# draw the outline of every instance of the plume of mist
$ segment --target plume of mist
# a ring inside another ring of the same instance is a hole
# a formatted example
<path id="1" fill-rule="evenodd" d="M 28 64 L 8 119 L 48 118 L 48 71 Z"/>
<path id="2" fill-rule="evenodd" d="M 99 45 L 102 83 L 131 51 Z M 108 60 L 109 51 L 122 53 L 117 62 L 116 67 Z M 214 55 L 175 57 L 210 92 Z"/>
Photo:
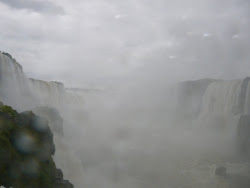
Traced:
<path id="1" fill-rule="evenodd" d="M 249 73 L 250 26 L 249 17 L 249 0 L 178 0 L 174 1 L 158 0 L 138 0 L 116 1 L 93 0 L 55 1 L 46 1 L 41 10 L 38 5 L 44 2 L 29 3 L 33 1 L 22 1 L 15 5 L 14 0 L 9 2 L 1 0 L 0 5 L 0 24 L 6 29 L 1 31 L 0 41 L 3 48 L 15 55 L 23 64 L 29 76 L 48 80 L 50 79 L 64 81 L 68 87 L 87 86 L 87 91 L 71 91 L 70 99 L 58 107 L 64 119 L 65 142 L 60 143 L 62 148 L 68 145 L 74 152 L 66 156 L 69 160 L 81 162 L 82 168 L 67 174 L 68 177 L 77 177 L 77 185 L 84 187 L 134 188 L 187 187 L 215 187 L 218 183 L 214 173 L 217 163 L 235 169 L 226 162 L 236 160 L 234 144 L 238 117 L 227 111 L 221 114 L 216 113 L 211 115 L 210 108 L 217 98 L 222 99 L 224 95 L 234 97 L 238 90 L 230 89 L 239 87 L 241 81 L 223 82 L 224 90 L 217 82 L 201 91 L 193 98 L 184 92 L 178 93 L 179 82 L 204 78 L 227 79 L 236 79 L 246 77 Z M 220 110 L 225 108 L 230 101 L 216 103 Z M 51 14 L 51 10 L 55 9 L 60 12 L 56 15 Z M 59 157 L 65 154 L 60 150 Z M 193 113 L 198 109 L 200 110 L 198 114 Z M 217 94 L 212 92 L 213 86 Z M 63 165 L 63 158 L 59 163 Z M 242 169 L 247 171 L 248 167 Z"/>

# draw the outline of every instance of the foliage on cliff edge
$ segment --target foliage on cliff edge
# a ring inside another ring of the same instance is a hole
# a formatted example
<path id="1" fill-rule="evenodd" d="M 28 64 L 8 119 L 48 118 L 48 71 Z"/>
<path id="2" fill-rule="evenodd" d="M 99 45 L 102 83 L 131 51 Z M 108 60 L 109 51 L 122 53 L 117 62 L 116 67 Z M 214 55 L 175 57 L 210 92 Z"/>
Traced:
<path id="1" fill-rule="evenodd" d="M 55 151 L 53 140 L 53 135 L 48 125 L 47 120 L 35 115 L 32 111 L 28 112 L 18 113 L 10 107 L 0 103 L 0 184 L 6 187 L 21 188 L 52 188 L 55 182 L 56 167 L 52 157 Z"/>

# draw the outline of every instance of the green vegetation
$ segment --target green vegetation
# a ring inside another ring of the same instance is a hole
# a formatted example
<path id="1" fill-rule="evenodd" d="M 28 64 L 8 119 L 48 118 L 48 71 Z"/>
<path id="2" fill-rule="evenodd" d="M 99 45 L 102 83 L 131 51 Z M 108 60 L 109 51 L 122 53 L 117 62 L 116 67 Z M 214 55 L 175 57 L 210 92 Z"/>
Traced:
<path id="1" fill-rule="evenodd" d="M 55 151 L 53 140 L 53 135 L 46 120 L 37 116 L 31 112 L 18 113 L 9 106 L 0 105 L 0 184 L 6 187 L 21 188 L 54 188 L 56 167 L 52 157 Z"/>
<path id="2" fill-rule="evenodd" d="M 0 108 L 0 112 L 7 114 L 8 116 L 14 118 L 17 114 L 18 113 L 9 106 L 2 105 Z"/>

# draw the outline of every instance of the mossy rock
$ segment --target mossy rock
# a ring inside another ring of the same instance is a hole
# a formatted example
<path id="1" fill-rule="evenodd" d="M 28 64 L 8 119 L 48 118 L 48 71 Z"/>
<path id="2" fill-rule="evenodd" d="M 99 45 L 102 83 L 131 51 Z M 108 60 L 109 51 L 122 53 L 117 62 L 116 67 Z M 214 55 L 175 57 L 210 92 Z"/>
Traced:
<path id="1" fill-rule="evenodd" d="M 15 118 L 17 114 L 18 113 L 9 106 L 4 105 L 0 105 L 0 112 L 5 113 L 3 114 L 7 115 L 7 117 L 11 118 Z"/>
<path id="2" fill-rule="evenodd" d="M 46 120 L 37 116 L 31 112 L 18 113 L 13 109 L 10 106 L 0 105 L 0 184 L 6 187 L 21 188 L 54 188 L 55 180 L 56 167 L 52 157 L 55 151 L 55 147 L 53 141 L 53 135 Z"/>

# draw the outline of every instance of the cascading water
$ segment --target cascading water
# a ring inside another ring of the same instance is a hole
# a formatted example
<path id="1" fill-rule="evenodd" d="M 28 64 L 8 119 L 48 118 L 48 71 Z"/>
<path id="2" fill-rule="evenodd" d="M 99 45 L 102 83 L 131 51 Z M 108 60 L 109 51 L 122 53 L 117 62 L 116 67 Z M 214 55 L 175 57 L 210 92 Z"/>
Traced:
<path id="1" fill-rule="evenodd" d="M 20 65 L 10 56 L 5 55 L 1 53 L 0 54 L 0 88 L 1 100 L 6 104 L 8 104 L 18 109 L 22 107 L 27 107 L 26 103 L 27 104 L 31 104 L 28 101 L 32 99 L 28 83 L 27 78 L 23 72 L 21 65 Z M 20 104 L 20 100 L 22 101 Z"/>
<path id="2" fill-rule="evenodd" d="M 63 107 L 65 95 L 65 91 L 64 86 L 62 83 L 56 82 L 49 82 L 38 80 L 33 79 L 29 79 L 29 84 L 30 88 L 34 91 L 34 93 L 36 96 L 36 100 L 40 105 L 51 106 L 59 109 Z"/>
<path id="3" fill-rule="evenodd" d="M 83 187 L 84 181 L 90 185 L 97 185 L 96 187 L 118 187 L 168 187 L 183 187 L 198 188 L 225 187 L 227 183 L 231 181 L 230 177 L 226 179 L 216 177 L 214 172 L 217 164 L 221 164 L 227 168 L 232 178 L 234 173 L 239 172 L 245 175 L 250 165 L 229 162 L 225 162 L 225 157 L 229 156 L 228 149 L 234 148 L 233 143 L 239 118 L 242 114 L 250 114 L 250 79 L 228 81 L 207 79 L 196 81 L 189 81 L 181 84 L 177 92 L 173 92 L 176 97 L 170 97 L 174 94 L 166 95 L 170 104 L 174 104 L 173 108 L 169 106 L 160 110 L 161 115 L 165 113 L 164 109 L 169 113 L 174 110 L 175 119 L 181 119 L 182 121 L 175 122 L 169 117 L 163 118 L 162 127 L 157 129 L 158 122 L 151 119 L 153 111 L 148 114 L 142 112 L 139 106 L 137 111 L 132 111 L 136 114 L 130 114 L 131 108 L 123 114 L 111 109 L 109 113 L 105 113 L 107 106 L 101 108 L 97 104 L 93 104 L 91 126 L 85 136 L 81 129 L 81 124 L 84 100 L 81 93 L 65 89 L 62 83 L 54 82 L 48 82 L 27 78 L 21 67 L 11 56 L 0 53 L 0 100 L 22 111 L 35 108 L 37 106 L 51 106 L 57 108 L 64 119 L 65 138 L 55 133 L 55 142 L 57 151 L 55 155 L 55 162 L 64 171 L 65 177 L 71 180 L 75 187 Z M 74 148 L 71 138 L 67 135 L 68 131 L 72 131 L 70 135 L 83 137 L 80 144 L 83 148 L 85 170 L 83 170 L 81 162 L 70 148 Z M 166 131 L 168 124 L 173 124 L 174 130 L 170 128 Z M 125 118 L 119 117 L 118 120 L 113 117 L 122 114 Z M 111 184 L 106 177 L 114 179 Z M 99 138 L 104 143 L 95 143 Z M 113 98 L 104 102 L 108 103 L 114 99 Z M 138 111 L 143 114 L 138 118 Z M 172 123 L 165 122 L 170 118 Z M 160 120 L 157 113 L 155 119 Z M 97 101 L 89 97 L 90 101 Z M 185 127 L 192 127 L 189 129 L 182 129 Z M 97 181 L 96 176 L 102 180 Z M 183 127 L 178 125 L 183 123 Z"/>
<path id="4" fill-rule="evenodd" d="M 210 84 L 207 89 L 205 93 L 203 98 L 202 111 L 201 113 L 206 114 L 218 114 L 216 115 L 225 114 L 230 115 L 249 114 L 249 103 L 250 97 L 249 88 L 249 78 L 245 78 L 244 80 L 224 81 L 216 81 Z"/>
<path id="5" fill-rule="evenodd" d="M 205 153 L 203 162 L 195 163 L 191 164 L 195 166 L 188 169 L 189 170 L 184 170 L 184 174 L 195 180 L 192 187 L 249 187 L 249 164 L 244 162 L 239 162 L 237 151 L 238 151 L 236 142 L 238 135 L 239 118 L 243 115 L 250 115 L 250 78 L 244 78 L 246 79 L 229 81 L 221 80 L 215 80 L 208 84 L 206 88 L 203 92 L 198 92 L 191 87 L 198 81 L 192 81 L 192 84 L 188 83 L 183 87 L 189 88 L 190 93 L 181 93 L 184 98 L 183 100 L 193 104 L 189 104 L 188 107 L 183 109 L 184 113 L 189 113 L 193 114 L 190 121 L 193 126 L 193 133 L 194 138 L 198 134 L 202 135 L 200 141 L 200 142 L 204 141 L 206 144 L 201 145 L 209 152 Z M 225 178 L 216 176 L 210 174 L 215 174 L 215 169 L 217 165 L 221 165 L 225 166 L 229 173 L 229 177 Z M 196 96 L 196 100 L 191 101 L 187 99 L 189 95 Z M 199 109 L 198 115 L 194 115 L 195 110 L 192 110 L 192 106 L 196 106 L 195 109 Z M 210 153 L 214 153 L 216 155 L 209 156 Z M 214 152 L 210 152 L 210 145 L 211 147 Z M 241 167 L 245 165 L 245 169 Z"/>
<path id="6" fill-rule="evenodd" d="M 21 65 L 18 64 L 11 56 L 0 53 L 0 90 L 1 100 L 6 104 L 14 107 L 17 109 L 24 110 L 31 109 L 39 105 L 48 105 L 59 109 L 63 108 L 65 91 L 63 84 L 58 82 L 48 82 L 32 79 L 28 79 L 24 73 Z"/>
<path id="7" fill-rule="evenodd" d="M 0 53 L 0 99 L 4 104 L 9 105 L 20 111 L 30 110 L 35 108 L 38 106 L 48 106 L 56 108 L 63 115 L 74 110 L 73 105 L 69 105 L 76 101 L 72 98 L 73 94 L 67 94 L 63 84 L 58 82 L 48 82 L 32 79 L 27 78 L 23 71 L 22 66 L 17 63 L 9 54 L 5 53 Z M 81 187 L 82 173 L 82 167 L 81 162 L 74 152 L 74 146 L 67 144 L 67 142 L 63 136 L 56 133 L 54 133 L 55 135 L 54 141 L 56 146 L 57 152 L 55 156 L 55 161 L 58 167 L 64 171 L 65 178 L 69 179 L 76 187 Z M 67 135 L 67 130 L 65 133 L 65 138 Z M 69 120 L 69 127 L 71 123 Z M 67 127 L 66 130 L 70 128 Z M 66 156 L 65 151 L 67 154 Z"/>

